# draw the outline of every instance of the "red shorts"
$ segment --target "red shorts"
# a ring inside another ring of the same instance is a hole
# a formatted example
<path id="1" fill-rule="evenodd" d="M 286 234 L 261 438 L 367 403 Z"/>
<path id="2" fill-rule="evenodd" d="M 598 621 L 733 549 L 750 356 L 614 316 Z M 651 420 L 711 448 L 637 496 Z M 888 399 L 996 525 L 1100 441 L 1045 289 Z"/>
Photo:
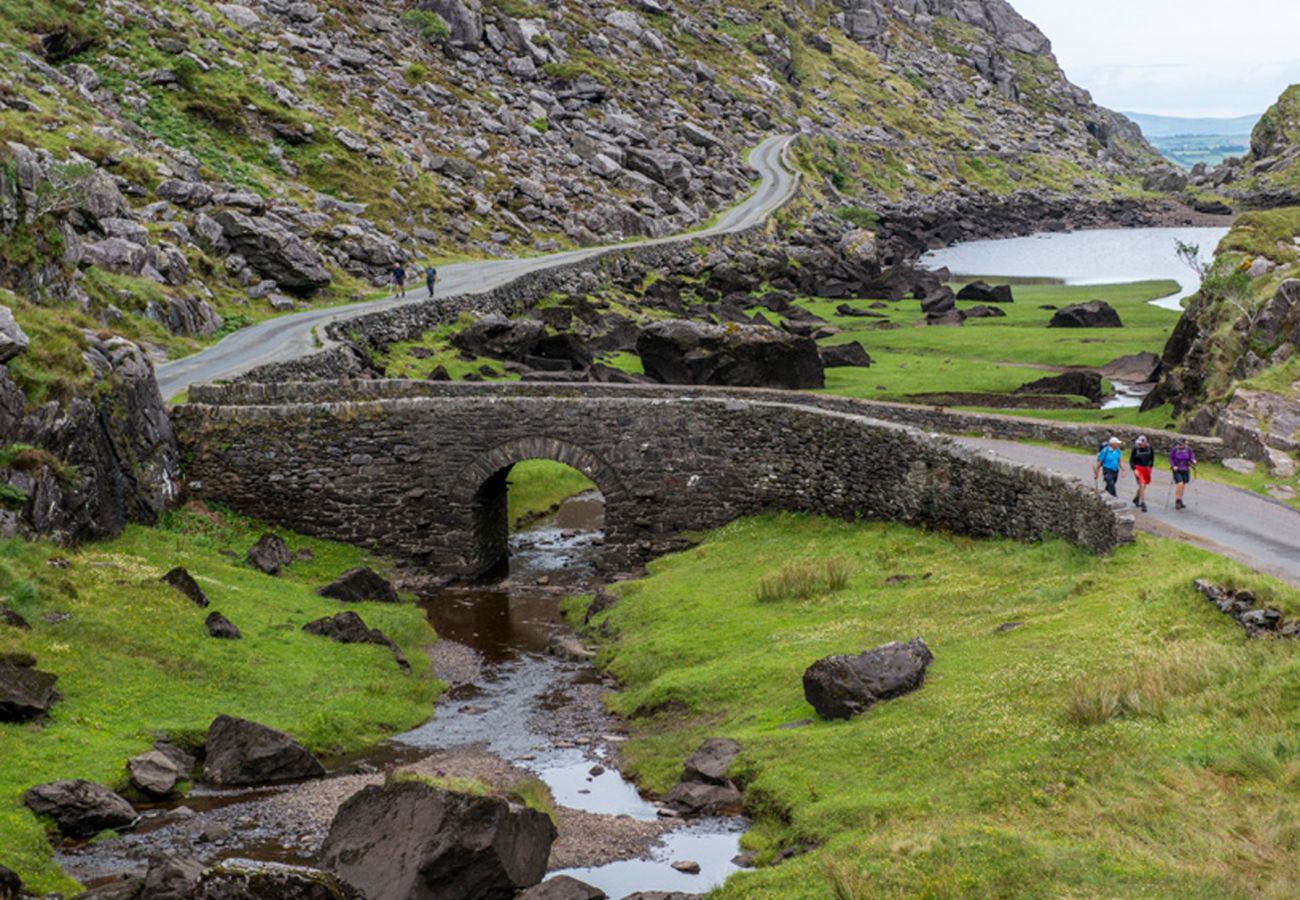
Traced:
<path id="1" fill-rule="evenodd" d="M 1145 466 L 1135 466 L 1134 471 L 1136 478 L 1141 485 L 1150 485 L 1152 482 L 1152 468 Z"/>

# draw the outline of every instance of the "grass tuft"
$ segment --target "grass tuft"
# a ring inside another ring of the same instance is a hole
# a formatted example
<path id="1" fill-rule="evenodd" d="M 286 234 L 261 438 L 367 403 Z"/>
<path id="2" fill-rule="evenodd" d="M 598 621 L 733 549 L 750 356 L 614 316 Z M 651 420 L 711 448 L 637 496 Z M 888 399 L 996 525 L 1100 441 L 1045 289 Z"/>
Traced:
<path id="1" fill-rule="evenodd" d="M 1073 684 L 1068 697 L 1066 715 L 1072 723 L 1085 726 L 1101 725 L 1118 718 L 1164 718 L 1171 704 L 1176 700 L 1202 691 L 1222 681 L 1237 668 L 1236 659 L 1226 647 L 1205 643 L 1180 643 L 1147 657 L 1128 670 L 1081 678 Z"/>
<path id="2" fill-rule="evenodd" d="M 824 560 L 792 564 L 760 580 L 757 589 L 757 600 L 761 603 L 773 603 L 792 600 L 800 601 L 842 590 L 847 586 L 851 572 L 849 564 L 844 558 L 836 557 Z"/>

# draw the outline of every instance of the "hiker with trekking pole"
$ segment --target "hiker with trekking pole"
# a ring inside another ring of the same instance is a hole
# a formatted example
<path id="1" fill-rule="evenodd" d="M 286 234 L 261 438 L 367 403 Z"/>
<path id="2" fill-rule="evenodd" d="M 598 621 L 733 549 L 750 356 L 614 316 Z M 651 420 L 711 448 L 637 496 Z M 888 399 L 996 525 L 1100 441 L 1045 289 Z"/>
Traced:
<path id="1" fill-rule="evenodd" d="M 1123 466 L 1122 443 L 1118 437 L 1112 436 L 1099 452 L 1094 468 L 1094 485 L 1096 485 L 1099 472 L 1105 478 L 1105 491 L 1118 499 L 1117 485 Z"/>
<path id="2" fill-rule="evenodd" d="M 1148 511 L 1146 500 L 1147 489 L 1152 482 L 1153 470 L 1155 462 L 1155 452 L 1145 436 L 1139 436 L 1131 450 L 1129 463 L 1137 484 L 1137 493 L 1133 500 L 1133 505 L 1139 508 L 1144 513 Z"/>
<path id="3" fill-rule="evenodd" d="M 1188 443 L 1185 437 L 1180 436 L 1169 452 L 1169 461 L 1176 493 L 1176 510 L 1182 510 L 1186 509 L 1184 498 L 1186 487 L 1190 483 L 1193 470 L 1197 467 L 1197 462 L 1194 452 Z"/>

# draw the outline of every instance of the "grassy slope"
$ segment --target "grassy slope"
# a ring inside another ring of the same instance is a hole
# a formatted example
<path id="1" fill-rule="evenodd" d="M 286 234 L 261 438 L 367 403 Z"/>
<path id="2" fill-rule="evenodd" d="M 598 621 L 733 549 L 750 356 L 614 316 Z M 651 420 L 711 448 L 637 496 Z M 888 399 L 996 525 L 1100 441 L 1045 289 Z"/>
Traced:
<path id="1" fill-rule="evenodd" d="M 626 762 L 650 789 L 667 789 L 700 739 L 714 735 L 735 736 L 746 748 L 738 766 L 756 823 L 746 842 L 768 860 L 782 847 L 811 842 L 823 849 L 731 880 L 722 897 L 1294 896 L 1300 885 L 1293 857 L 1300 844 L 1298 708 L 1300 667 L 1295 644 L 1253 642 L 1190 589 L 1193 577 L 1205 575 L 1251 586 L 1292 613 L 1300 612 L 1300 594 L 1193 548 L 1145 538 L 1108 559 L 1094 558 L 1058 541 L 1037 546 L 972 540 L 882 524 L 850 524 L 793 516 L 773 516 L 734 523 L 689 552 L 652 563 L 648 579 L 622 587 L 623 601 L 607 617 L 617 637 L 601 657 L 626 687 L 613 701 L 616 711 L 665 710 L 632 718 Z M 778 727 L 811 716 L 799 679 L 807 664 L 829 653 L 850 652 L 917 635 L 924 636 L 937 657 L 923 690 L 847 722 Z M 800 603 L 757 603 L 757 581 L 791 563 L 829 557 L 847 559 L 854 573 L 846 590 Z M 1143 711 L 1093 725 L 1077 724 L 1066 715 L 1073 702 L 1122 696 L 1144 702 Z M 890 587 L 884 579 L 895 572 L 933 577 Z M 1006 635 L 994 633 L 999 623 L 1027 623 Z M 832 866 L 843 892 L 832 895 Z"/>
<path id="2" fill-rule="evenodd" d="M 31 633 L 0 627 L 0 652 L 19 650 L 35 654 L 40 668 L 58 674 L 63 699 L 45 725 L 0 725 L 0 863 L 18 871 L 33 890 L 66 890 L 73 886 L 60 873 L 38 821 L 21 806 L 21 792 L 35 783 L 77 777 L 121 786 L 125 759 L 149 748 L 157 732 L 191 743 L 201 740 L 211 719 L 220 712 L 250 718 L 288 731 L 318 754 L 353 751 L 427 719 L 440 686 L 428 673 L 423 648 L 436 639 L 418 607 L 371 604 L 356 608 L 370 626 L 382 629 L 403 647 L 417 674 L 403 676 L 386 648 L 338 644 L 301 633 L 301 625 L 344 608 L 336 602 L 315 596 L 312 590 L 351 566 L 379 564 L 355 548 L 284 534 L 293 549 L 311 548 L 315 560 L 295 563 L 280 577 L 271 579 L 222 554 L 227 549 L 241 554 L 258 537 L 252 523 L 225 516 L 217 524 L 193 513 L 177 513 L 161 528 L 131 527 L 122 538 L 71 553 L 46 543 L 29 544 L 16 540 L 0 543 L 0 585 L 5 603 L 30 619 Z M 202 623 L 207 614 L 158 579 L 178 562 L 188 567 L 218 609 L 243 630 L 242 642 L 209 639 Z M 62 624 L 48 625 L 42 617 L 56 611 L 71 615 Z M 46 561 L 64 554 L 71 562 L 66 570 L 49 566 Z"/>

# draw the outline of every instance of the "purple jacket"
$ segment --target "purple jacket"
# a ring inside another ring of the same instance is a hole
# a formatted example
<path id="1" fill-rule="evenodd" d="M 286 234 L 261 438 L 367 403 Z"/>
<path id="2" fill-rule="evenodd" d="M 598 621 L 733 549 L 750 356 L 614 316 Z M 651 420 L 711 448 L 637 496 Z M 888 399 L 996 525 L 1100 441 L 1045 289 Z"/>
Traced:
<path id="1" fill-rule="evenodd" d="M 1176 445 L 1169 450 L 1169 460 L 1170 466 L 1173 471 L 1184 472 L 1188 471 L 1192 465 L 1196 463 L 1195 455 L 1190 446 L 1183 445 L 1183 446 Z"/>

